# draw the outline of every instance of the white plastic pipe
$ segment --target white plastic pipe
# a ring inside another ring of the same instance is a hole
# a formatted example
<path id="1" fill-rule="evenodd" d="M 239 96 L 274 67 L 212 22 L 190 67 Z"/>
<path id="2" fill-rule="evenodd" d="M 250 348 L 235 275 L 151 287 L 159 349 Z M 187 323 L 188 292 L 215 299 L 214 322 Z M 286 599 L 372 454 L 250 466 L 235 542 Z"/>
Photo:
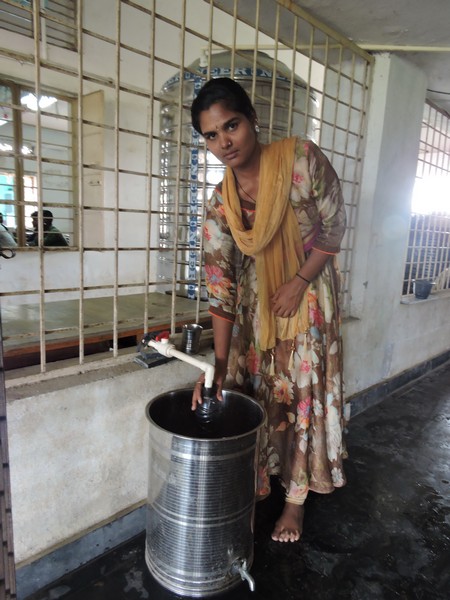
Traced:
<path id="1" fill-rule="evenodd" d="M 173 357 L 188 363 L 204 371 L 205 375 L 205 388 L 210 388 L 213 386 L 214 378 L 214 366 L 207 362 L 199 360 L 176 349 L 174 345 L 169 342 L 167 338 L 160 341 L 150 340 L 147 345 L 153 348 L 165 357 Z"/>

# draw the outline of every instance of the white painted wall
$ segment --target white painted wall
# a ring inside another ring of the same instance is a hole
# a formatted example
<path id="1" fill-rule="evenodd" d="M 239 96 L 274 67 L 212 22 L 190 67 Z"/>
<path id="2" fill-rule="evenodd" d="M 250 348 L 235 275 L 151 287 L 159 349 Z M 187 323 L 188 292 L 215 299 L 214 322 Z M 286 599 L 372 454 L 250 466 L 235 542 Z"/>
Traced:
<path id="1" fill-rule="evenodd" d="M 98 377 L 83 374 L 72 380 L 58 380 L 56 390 L 43 383 L 32 388 L 9 387 L 7 392 L 14 531 L 16 560 L 23 565 L 131 509 L 145 499 L 147 480 L 147 425 L 144 415 L 145 403 L 160 392 L 182 387 L 195 380 L 195 369 L 172 363 L 148 371 L 135 366 L 110 368 L 98 373 Z M 448 318 L 448 297 L 443 296 L 407 305 L 400 304 L 409 207 L 417 157 L 419 131 L 426 86 L 425 75 L 400 58 L 381 56 L 377 59 L 369 118 L 361 202 L 354 251 L 351 288 L 353 319 L 344 324 L 347 393 L 353 395 L 447 350 L 450 337 L 450 322 Z M 28 255 L 15 261 L 14 275 L 23 285 L 34 270 Z M 89 276 L 95 281 L 97 266 L 91 261 Z M 108 12 L 99 11 L 99 17 L 107 22 Z M 96 10 L 97 3 L 86 3 L 89 10 Z M 106 267 L 100 259 L 100 270 Z"/>
<path id="2" fill-rule="evenodd" d="M 394 376 L 449 349 L 450 323 L 448 315 L 450 297 L 446 294 L 434 294 L 425 302 L 413 301 L 409 304 L 400 304 L 408 230 L 411 199 L 417 161 L 420 128 L 425 98 L 426 76 L 405 60 L 394 56 L 382 55 L 377 58 L 374 74 L 373 89 L 369 116 L 360 205 L 359 209 L 351 280 L 352 318 L 344 327 L 346 355 L 345 359 L 347 390 L 351 395 Z"/>
<path id="3" fill-rule="evenodd" d="M 132 354 L 124 365 L 80 376 L 54 380 L 45 384 L 8 389 L 8 425 L 12 494 L 15 557 L 18 564 L 26 563 L 110 520 L 119 514 L 132 510 L 147 497 L 148 422 L 145 415 L 145 407 L 151 399 L 162 393 L 193 385 L 199 373 L 198 369 L 177 361 L 150 369 L 145 369 L 132 362 Z"/>

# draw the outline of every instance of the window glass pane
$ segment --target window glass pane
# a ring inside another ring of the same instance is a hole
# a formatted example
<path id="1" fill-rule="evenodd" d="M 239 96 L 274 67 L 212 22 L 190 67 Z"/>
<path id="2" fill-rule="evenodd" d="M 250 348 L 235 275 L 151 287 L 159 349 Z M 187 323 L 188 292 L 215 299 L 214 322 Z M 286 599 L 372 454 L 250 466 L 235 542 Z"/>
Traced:
<path id="1" fill-rule="evenodd" d="M 3 223 L 11 231 L 15 231 L 17 227 L 14 200 L 14 196 L 15 182 L 14 178 L 13 137 L 13 121 L 12 100 L 11 87 L 0 84 L 0 211 L 3 216 Z"/>
<path id="2" fill-rule="evenodd" d="M 12 98 L 11 87 L 4 85 L 0 85 L 0 160 L 3 160 L 7 155 L 12 153 L 13 149 L 13 119 Z M 4 162 L 1 162 L 0 165 L 4 165 Z"/>
<path id="3" fill-rule="evenodd" d="M 39 102 L 40 113 L 41 171 L 42 202 L 44 207 L 52 212 L 55 226 L 72 241 L 73 233 L 73 176 L 71 102 L 49 95 L 41 94 Z M 38 151 L 37 147 L 38 105 L 35 93 L 24 89 L 21 93 L 23 156 L 25 191 L 24 195 L 25 207 L 25 225 L 28 233 L 32 226 L 31 215 L 37 208 L 37 161 Z"/>
<path id="4" fill-rule="evenodd" d="M 45 17 L 41 17 L 41 38 L 44 34 L 47 42 L 52 45 L 72 50 L 76 50 L 76 32 L 75 28 L 77 4 L 75 0 L 46 0 L 45 5 Z M 33 4 L 32 0 L 19 0 L 8 2 L 0 0 L 0 28 L 29 37 L 33 37 Z"/>
<path id="5" fill-rule="evenodd" d="M 0 27 L 10 31 L 31 37 L 32 35 L 32 15 L 31 11 L 32 5 L 30 0 L 23 0 L 13 3 L 7 3 L 3 1 L 0 1 Z"/>
<path id="6" fill-rule="evenodd" d="M 3 218 L 3 225 L 7 227 L 10 232 L 14 234 L 17 227 L 15 209 L 13 202 L 14 202 L 14 189 L 15 183 L 13 174 L 3 171 L 5 172 L 0 172 L 0 212 Z"/>

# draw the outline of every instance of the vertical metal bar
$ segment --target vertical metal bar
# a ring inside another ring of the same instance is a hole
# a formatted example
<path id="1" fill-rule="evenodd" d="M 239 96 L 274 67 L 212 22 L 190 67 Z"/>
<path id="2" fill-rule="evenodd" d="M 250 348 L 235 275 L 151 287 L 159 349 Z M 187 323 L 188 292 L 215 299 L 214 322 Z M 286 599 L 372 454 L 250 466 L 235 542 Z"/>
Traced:
<path id="1" fill-rule="evenodd" d="M 310 35 L 309 47 L 308 64 L 308 70 L 306 78 L 306 88 L 305 92 L 306 98 L 306 102 L 304 116 L 304 129 L 305 135 L 308 131 L 308 124 L 310 116 L 309 109 L 311 94 L 312 61 L 312 54 L 313 50 L 312 43 L 313 40 Z"/>
<path id="2" fill-rule="evenodd" d="M 417 270 L 417 264 L 416 251 L 418 244 L 418 215 L 417 214 L 413 215 L 412 214 L 411 223 L 415 222 L 412 233 L 412 238 L 410 246 L 410 269 L 408 281 L 408 286 L 407 291 L 412 291 L 412 280 L 416 277 L 414 269 L 415 267 Z M 411 230 L 410 232 L 410 238 L 411 236 Z"/>
<path id="3" fill-rule="evenodd" d="M 47 4 L 46 0 L 40 0 L 41 20 L 40 24 L 41 26 L 41 32 L 40 30 L 42 43 L 41 55 L 44 60 L 48 59 L 47 58 L 47 22 L 45 16 L 46 8 L 46 4 Z"/>
<path id="4" fill-rule="evenodd" d="M 7 410 L 3 352 L 3 342 L 1 312 L 0 306 L 0 457 L 2 469 L 2 481 L 1 485 L 2 493 L 2 510 L 0 514 L 0 527 L 2 547 L 1 556 L 4 585 L 1 585 L 0 592 L 3 592 L 5 600 L 13 600 L 16 596 L 16 578 L 14 556 L 14 546 L 12 513 L 11 490 L 9 462 L 7 418 Z"/>
<path id="5" fill-rule="evenodd" d="M 351 75 L 349 75 L 350 87 L 349 97 L 347 105 L 348 110 L 346 123 L 345 126 L 345 142 L 343 152 L 344 156 L 344 160 L 342 170 L 342 179 L 346 180 L 346 169 L 348 164 L 347 160 L 349 157 L 350 123 L 351 125 L 351 111 L 354 89 L 355 81 L 354 83 L 355 71 L 355 56 L 353 53 L 352 57 L 351 70 Z"/>
<path id="6" fill-rule="evenodd" d="M 214 0 L 210 0 L 209 22 L 208 45 L 208 56 L 207 77 L 205 78 L 209 79 L 211 75 L 212 48 L 212 37 L 214 17 Z M 206 144 L 205 147 L 206 149 Z M 205 156 L 206 158 L 206 153 Z M 205 163 L 206 165 L 206 160 Z"/>
<path id="7" fill-rule="evenodd" d="M 256 0 L 255 13 L 255 32 L 254 43 L 253 66 L 253 74 L 252 79 L 251 92 L 250 96 L 253 104 L 255 103 L 256 85 L 257 62 L 259 39 L 259 31 L 260 9 L 260 0 Z"/>
<path id="8" fill-rule="evenodd" d="M 115 82 L 114 86 L 115 96 L 114 119 L 114 182 L 115 194 L 114 217 L 114 274 L 113 297 L 113 356 L 117 358 L 118 352 L 118 313 L 119 269 L 119 208 L 120 204 L 119 199 L 119 180 L 120 148 L 119 130 L 120 114 L 120 57 L 121 51 L 120 46 L 121 14 L 121 0 L 116 0 L 116 21 L 115 54 Z"/>
<path id="9" fill-rule="evenodd" d="M 331 146 L 330 155 L 330 159 L 333 163 L 335 153 L 336 141 L 337 123 L 338 117 L 339 101 L 341 88 L 341 84 L 342 78 L 341 79 L 342 67 L 342 63 L 343 49 L 341 45 L 339 48 L 339 67 L 337 77 L 337 85 L 335 90 L 332 91 L 335 96 L 335 101 L 333 123 L 333 130 Z"/>
<path id="10" fill-rule="evenodd" d="M 445 139 L 445 143 L 443 146 L 446 150 L 445 154 L 445 158 L 443 162 L 444 168 L 447 174 L 450 175 L 450 116 L 447 114 L 445 120 L 446 124 Z M 450 198 L 449 200 L 448 212 L 450 213 Z"/>
<path id="11" fill-rule="evenodd" d="M 433 174 L 434 176 L 436 173 L 436 167 L 435 169 L 436 161 L 435 155 L 436 153 L 436 143 L 437 123 L 438 115 L 439 115 L 438 111 L 434 110 L 433 113 L 433 121 L 430 127 L 431 133 L 432 133 L 431 142 L 432 151 L 430 157 L 430 166 L 428 174 L 429 175 Z"/>
<path id="12" fill-rule="evenodd" d="M 201 256 L 199 253 L 198 242 L 202 238 L 198 215 L 199 208 L 198 195 L 199 148 L 199 133 L 192 127 L 187 124 L 186 126 L 191 133 L 189 150 L 184 150 L 189 153 L 189 190 L 188 194 L 189 198 L 189 217 L 188 246 L 189 250 L 188 259 L 189 265 L 188 272 L 187 297 L 191 300 L 196 299 L 196 320 L 198 320 L 199 310 L 199 298 L 201 294 L 201 275 L 202 269 Z M 200 74 L 195 73 L 193 77 L 193 96 L 195 97 L 201 89 L 204 80 Z"/>
<path id="13" fill-rule="evenodd" d="M 237 32 L 237 26 L 238 4 L 238 0 L 234 0 L 233 9 L 233 21 L 232 36 L 231 59 L 231 66 L 230 64 L 231 72 L 231 78 L 235 79 L 235 54 L 236 50 Z"/>
<path id="14" fill-rule="evenodd" d="M 185 34 L 186 22 L 186 0 L 183 0 L 181 19 L 180 42 L 180 81 L 178 101 L 178 120 L 177 143 L 177 165 L 175 190 L 174 225 L 174 257 L 172 275 L 172 290 L 171 313 L 171 333 L 175 332 L 176 294 L 178 263 L 179 237 L 180 190 L 182 147 L 183 100 L 184 96 Z"/>
<path id="15" fill-rule="evenodd" d="M 78 184 L 78 221 L 79 267 L 80 271 L 79 282 L 79 364 L 84 364 L 84 351 L 85 347 L 84 330 L 84 234 L 84 158 L 83 121 L 83 99 L 84 95 L 83 76 L 84 69 L 83 60 L 83 0 L 78 0 L 77 7 L 77 37 L 78 59 L 78 90 L 77 113 L 77 139 L 78 143 L 77 148 Z"/>
<path id="16" fill-rule="evenodd" d="M 37 178 L 38 206 L 38 236 L 39 258 L 39 279 L 40 283 L 39 292 L 39 327 L 40 349 L 40 365 L 42 374 L 46 371 L 46 354 L 45 331 L 45 283 L 44 260 L 44 248 L 43 244 L 44 236 L 43 213 L 43 207 L 42 164 L 42 157 L 41 153 L 42 147 L 40 97 L 41 93 L 40 36 L 40 4 L 34 1 L 33 7 L 34 41 L 35 63 L 35 82 L 36 108 L 36 156 Z"/>
<path id="17" fill-rule="evenodd" d="M 13 147 L 14 155 L 15 177 L 16 222 L 18 227 L 18 242 L 21 247 L 26 245 L 25 217 L 24 178 L 24 161 L 22 153 L 23 140 L 22 129 L 22 112 L 20 109 L 21 104 L 20 99 L 20 87 L 14 84 L 11 87 L 13 109 Z"/>
<path id="18" fill-rule="evenodd" d="M 296 60 L 297 54 L 295 50 L 297 37 L 298 33 L 298 18 L 294 16 L 294 24 L 292 42 L 291 65 L 291 73 L 289 93 L 288 108 L 288 116 L 287 123 L 288 121 L 287 137 L 291 136 L 292 132 L 293 107 L 294 103 L 295 85 Z M 306 97 L 306 111 L 307 109 L 309 102 L 309 94 Z M 294 132 L 294 134 L 298 135 L 302 132 Z"/>
<path id="19" fill-rule="evenodd" d="M 322 144 L 322 137 L 324 118 L 324 112 L 326 91 L 327 79 L 328 56 L 329 46 L 328 48 L 329 42 L 328 36 L 326 36 L 325 41 L 324 73 L 323 76 L 321 101 L 319 123 L 320 121 L 318 140 L 317 138 L 317 143 L 320 147 Z M 310 37 L 309 43 L 310 47 L 309 55 L 310 69 L 312 64 L 313 56 L 314 40 L 315 30 L 313 26 L 311 26 Z"/>
<path id="20" fill-rule="evenodd" d="M 442 113 L 439 113 L 438 118 L 438 122 L 436 131 L 437 135 L 437 139 L 436 146 L 438 149 L 442 148 L 442 139 L 443 117 Z M 443 153 L 438 150 L 436 163 L 439 175 L 442 171 L 443 157 Z"/>
<path id="21" fill-rule="evenodd" d="M 430 275 L 432 264 L 432 244 L 436 219 L 432 214 L 424 216 L 424 237 L 422 243 L 424 254 L 421 269 L 421 277 L 428 278 Z M 434 110 L 433 113 L 433 120 L 430 125 L 431 137 L 431 143 L 432 151 L 430 157 L 430 162 L 428 172 L 428 177 L 436 175 L 435 161 L 436 137 L 438 112 Z"/>
<path id="22" fill-rule="evenodd" d="M 205 141 L 203 141 L 203 146 L 201 150 L 199 146 L 200 142 L 200 136 L 196 136 L 193 129 L 194 143 L 197 143 L 199 151 L 198 156 L 202 153 L 204 158 L 203 165 L 203 173 L 200 210 L 201 214 L 200 229 L 201 232 L 204 219 L 207 197 L 206 185 L 207 183 L 207 150 Z M 198 323 L 200 312 L 200 306 L 203 277 L 203 248 L 204 240 L 203 235 L 200 235 L 199 252 L 198 262 L 199 268 L 197 282 L 197 287 L 198 291 L 196 303 L 196 320 Z M 209 8 L 208 50 L 207 79 L 210 79 L 212 48 L 212 41 L 213 23 L 214 7 L 213 0 L 210 0 Z M 201 79 L 199 77 L 198 84 L 200 88 L 201 83 Z M 199 172 L 200 172 L 200 161 L 198 161 Z M 194 89 L 194 94 L 197 92 Z"/>
<path id="23" fill-rule="evenodd" d="M 274 119 L 275 107 L 276 89 L 278 72 L 277 65 L 278 52 L 279 38 L 280 16 L 280 7 L 277 3 L 276 10 L 275 35 L 274 42 L 274 53 L 272 73 L 271 98 L 269 114 L 269 138 L 268 136 L 269 144 L 272 140 L 272 136 Z"/>
<path id="24" fill-rule="evenodd" d="M 207 197 L 206 183 L 207 185 L 207 150 L 205 141 L 203 140 L 202 148 L 200 151 L 200 135 L 199 137 L 193 129 L 193 142 L 198 145 L 198 158 L 202 155 L 204 158 L 202 167 L 203 171 L 200 212 L 201 214 L 200 232 L 204 220 Z M 211 73 L 212 47 L 213 15 L 214 17 L 214 0 L 210 0 L 209 4 L 208 33 L 207 62 L 207 70 L 206 79 L 210 79 Z M 198 291 L 196 303 L 196 321 L 198 321 L 200 313 L 201 289 L 203 278 L 203 269 L 204 265 L 203 260 L 203 235 L 200 234 L 199 255 L 198 259 L 199 269 L 197 279 L 197 287 Z M 199 91 L 202 81 L 200 77 L 195 84 L 194 95 Z M 197 181 L 200 170 L 200 162 L 198 159 L 198 166 Z"/>
<path id="25" fill-rule="evenodd" d="M 189 154 L 189 252 L 188 291 L 187 295 L 188 299 L 195 299 L 197 294 L 197 307 L 199 307 L 199 302 L 198 298 L 201 293 L 201 287 L 199 284 L 199 277 L 201 274 L 201 255 L 199 255 L 198 242 L 202 237 L 199 228 L 198 207 L 198 182 L 199 160 L 199 133 L 190 126 L 191 136 Z M 202 86 L 203 80 L 200 75 L 195 74 L 193 78 L 193 86 L 194 98 L 198 93 Z"/>
<path id="26" fill-rule="evenodd" d="M 352 186 L 352 197 L 350 203 L 350 210 L 348 214 L 347 243 L 348 248 L 344 255 L 344 260 L 341 269 L 343 273 L 344 283 L 343 288 L 343 292 L 345 295 L 348 285 L 348 275 L 352 253 L 350 249 L 353 247 L 353 239 L 351 236 L 354 230 L 354 213 L 355 205 L 353 196 L 355 190 L 355 186 Z M 354 83 L 355 67 L 355 55 L 352 53 L 352 67 L 351 76 L 350 95 L 348 103 L 348 113 L 346 127 L 346 132 L 343 163 L 341 176 L 342 180 L 346 181 L 346 170 L 348 165 L 349 153 L 348 148 L 350 136 L 351 112 L 352 103 L 355 81 Z M 356 157 L 353 158 L 353 163 L 356 163 Z M 357 179 L 352 180 L 357 182 Z"/>
<path id="27" fill-rule="evenodd" d="M 356 148 L 356 155 L 354 159 L 354 166 L 353 170 L 352 181 L 359 185 L 353 185 L 350 200 L 351 204 L 357 208 L 358 204 L 359 186 L 362 169 L 362 148 L 365 130 L 365 109 L 368 90 L 369 85 L 370 67 L 367 62 L 364 65 L 364 77 L 362 83 L 360 110 L 359 115 L 360 115 L 359 124 L 355 128 L 358 133 L 358 140 Z M 349 240 L 344 262 L 344 293 L 348 288 L 349 280 L 349 276 L 352 267 L 354 254 L 353 249 L 354 235 Z M 344 312 L 350 310 L 350 299 L 346 297 L 346 300 L 343 304 Z M 353 221 L 351 224 L 353 228 Z"/>
<path id="28" fill-rule="evenodd" d="M 145 292 L 144 305 L 144 333 L 148 331 L 149 313 L 149 286 L 151 263 L 151 258 L 150 254 L 152 231 L 152 213 L 153 191 L 153 178 L 152 174 L 153 160 L 153 138 L 154 124 L 155 102 L 155 47 L 156 25 L 156 0 L 152 0 L 152 10 L 150 40 L 149 50 L 151 56 L 149 66 L 150 90 L 150 98 L 147 115 L 147 132 L 148 136 L 147 157 L 147 194 L 148 198 L 147 211 L 147 229 L 146 236 L 148 249 L 146 253 L 145 265 L 144 288 Z"/>
<path id="29" fill-rule="evenodd" d="M 191 144 L 189 152 L 190 157 L 189 164 L 189 266 L 188 299 L 195 299 L 197 290 L 197 311 L 199 307 L 199 298 L 201 294 L 201 254 L 199 257 L 197 244 L 198 240 L 202 238 L 201 229 L 199 231 L 198 212 L 198 183 L 199 161 L 199 133 L 191 127 Z M 194 97 L 198 92 L 202 85 L 202 78 L 194 74 Z"/>

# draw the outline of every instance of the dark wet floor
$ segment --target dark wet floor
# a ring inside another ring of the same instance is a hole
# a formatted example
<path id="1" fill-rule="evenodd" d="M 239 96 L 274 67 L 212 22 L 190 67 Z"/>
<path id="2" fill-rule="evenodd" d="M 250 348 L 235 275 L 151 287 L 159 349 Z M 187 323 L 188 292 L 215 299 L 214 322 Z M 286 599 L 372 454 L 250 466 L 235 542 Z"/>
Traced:
<path id="1" fill-rule="evenodd" d="M 303 536 L 298 544 L 280 544 L 270 540 L 271 527 L 283 505 L 281 491 L 276 487 L 270 497 L 257 505 L 255 527 L 255 555 L 251 573 L 256 583 L 256 590 L 252 593 L 245 582 L 227 593 L 213 597 L 220 600 L 450 600 L 450 364 L 447 364 L 379 403 L 351 420 L 347 439 L 349 458 L 346 464 L 348 486 L 325 496 L 311 494 L 307 501 Z M 148 572 L 144 557 L 145 533 L 32 596 L 28 600 L 173 600 L 180 597 L 162 588 Z"/>

